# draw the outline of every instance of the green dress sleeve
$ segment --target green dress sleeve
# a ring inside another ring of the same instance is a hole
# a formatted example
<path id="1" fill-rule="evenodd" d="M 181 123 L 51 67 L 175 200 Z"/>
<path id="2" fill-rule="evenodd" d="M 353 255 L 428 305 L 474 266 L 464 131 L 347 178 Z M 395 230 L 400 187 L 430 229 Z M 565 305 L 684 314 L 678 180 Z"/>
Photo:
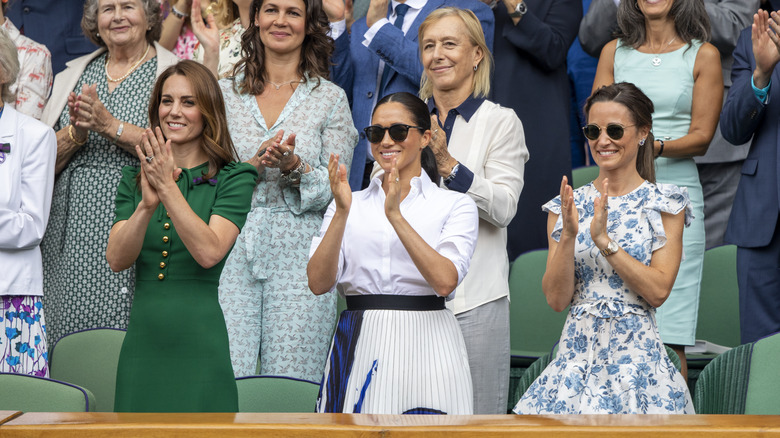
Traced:
<path id="1" fill-rule="evenodd" d="M 124 166 L 122 170 L 122 177 L 117 187 L 117 191 L 115 201 L 115 215 L 114 224 L 123 220 L 128 220 L 135 210 L 140 199 L 140 194 L 139 189 L 136 183 L 136 177 L 140 168 L 133 166 Z"/>
<path id="2" fill-rule="evenodd" d="M 251 200 L 258 176 L 258 171 L 254 166 L 241 162 L 232 162 L 225 166 L 219 173 L 216 198 L 210 214 L 220 216 L 234 223 L 240 230 L 245 223 L 247 215 L 251 207 Z"/>

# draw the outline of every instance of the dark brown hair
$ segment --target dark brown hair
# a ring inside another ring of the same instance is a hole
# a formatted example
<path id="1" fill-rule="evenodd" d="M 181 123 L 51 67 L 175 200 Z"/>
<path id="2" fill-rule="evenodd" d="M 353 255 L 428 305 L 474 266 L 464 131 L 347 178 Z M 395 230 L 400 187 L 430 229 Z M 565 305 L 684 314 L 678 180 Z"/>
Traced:
<path id="1" fill-rule="evenodd" d="M 334 48 L 334 41 L 328 34 L 330 29 L 328 19 L 322 7 L 322 0 L 302 0 L 305 7 L 305 35 L 301 49 L 301 58 L 297 73 L 303 78 L 305 74 L 312 78 L 316 78 L 318 87 L 320 78 L 329 79 L 330 58 Z M 242 81 L 236 85 L 239 92 L 254 95 L 258 95 L 263 92 L 267 78 L 266 73 L 264 46 L 260 38 L 260 30 L 255 24 L 255 20 L 265 0 L 253 0 L 251 7 L 251 17 L 249 26 L 242 36 L 241 51 L 242 59 L 234 66 L 233 75 L 237 75 L 243 70 L 245 75 Z"/>
<path id="2" fill-rule="evenodd" d="M 204 124 L 202 135 L 202 143 L 204 151 L 208 157 L 209 166 L 208 173 L 204 174 L 204 178 L 212 178 L 228 163 L 236 160 L 237 154 L 229 133 L 223 96 L 216 79 L 212 73 L 200 63 L 189 60 L 184 60 L 165 69 L 156 82 L 150 97 L 149 112 L 149 120 L 153 130 L 160 126 L 159 109 L 163 91 L 163 87 L 167 79 L 175 75 L 181 75 L 188 79 L 194 92 L 196 105 L 202 115 Z"/>
<path id="3" fill-rule="evenodd" d="M 689 45 L 695 39 L 707 43 L 711 38 L 710 21 L 703 0 L 675 0 L 668 14 L 674 20 L 675 30 L 680 39 Z M 622 39 L 625 44 L 636 49 L 646 42 L 647 38 L 645 24 L 645 18 L 638 5 L 637 0 L 622 0 L 618 6 L 617 19 L 619 27 L 618 37 Z"/>
<path id="4" fill-rule="evenodd" d="M 652 101 L 639 89 L 634 84 L 626 82 L 620 82 L 600 87 L 587 99 L 584 108 L 584 113 L 587 119 L 593 104 L 600 102 L 614 102 L 623 105 L 628 111 L 637 129 L 646 127 L 650 129 L 644 145 L 638 148 L 636 163 L 636 168 L 640 176 L 647 181 L 655 183 L 654 150 L 653 146 L 654 138 L 652 131 L 652 115 L 654 108 Z"/>

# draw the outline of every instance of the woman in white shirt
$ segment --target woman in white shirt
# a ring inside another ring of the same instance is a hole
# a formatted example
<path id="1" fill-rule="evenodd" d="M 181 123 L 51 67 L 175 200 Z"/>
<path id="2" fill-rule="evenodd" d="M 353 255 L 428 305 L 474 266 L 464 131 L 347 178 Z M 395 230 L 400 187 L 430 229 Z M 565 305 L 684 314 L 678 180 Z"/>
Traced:
<path id="1" fill-rule="evenodd" d="M 467 272 L 477 237 L 478 215 L 474 202 L 467 196 L 438 188 L 431 180 L 438 179 L 429 145 L 431 137 L 429 113 L 425 104 L 410 93 L 395 93 L 381 99 L 373 111 L 373 125 L 364 130 L 382 171 L 372 179 L 367 189 L 353 194 L 350 190 L 344 164 L 339 164 L 337 155 L 332 155 L 329 164 L 330 183 L 334 198 L 326 213 L 320 233 L 313 240 L 308 268 L 309 288 L 317 295 L 337 289 L 347 298 L 348 309 L 341 315 L 328 358 L 317 404 L 317 412 L 396 414 L 473 414 L 473 400 L 471 380 L 464 342 L 455 317 L 444 305 Z"/>
<path id="2" fill-rule="evenodd" d="M 16 111 L 0 98 L 0 264 L 2 271 L 0 278 L 0 371 L 48 377 L 46 333 L 42 301 L 43 289 L 42 260 L 39 246 L 47 225 L 52 197 L 56 148 L 56 138 L 53 130 L 37 120 Z M 0 94 L 7 97 L 10 85 L 14 83 L 20 68 L 16 46 L 4 32 L 0 32 Z"/>
<path id="3" fill-rule="evenodd" d="M 427 101 L 434 128 L 431 144 L 439 174 L 444 178 L 443 186 L 452 191 L 464 193 L 474 200 L 479 210 L 479 237 L 472 262 L 472 270 L 457 289 L 457 297 L 447 305 L 456 315 L 465 339 L 474 388 L 474 414 L 504 414 L 507 408 L 510 358 L 508 281 L 509 261 L 505 250 L 507 242 L 507 226 L 515 215 L 518 200 L 523 187 L 524 165 L 529 156 L 521 122 L 511 108 L 505 108 L 485 99 L 489 91 L 492 62 L 479 21 L 471 11 L 454 8 L 441 8 L 431 13 L 419 28 L 419 45 L 424 72 L 420 96 Z"/>

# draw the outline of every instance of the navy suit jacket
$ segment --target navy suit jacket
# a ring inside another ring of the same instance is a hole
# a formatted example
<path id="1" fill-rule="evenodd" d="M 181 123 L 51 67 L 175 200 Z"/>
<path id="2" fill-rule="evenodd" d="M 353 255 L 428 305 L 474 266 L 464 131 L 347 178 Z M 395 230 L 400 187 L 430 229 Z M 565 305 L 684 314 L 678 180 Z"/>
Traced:
<path id="1" fill-rule="evenodd" d="M 751 79 L 755 66 L 755 62 L 752 51 L 751 27 L 742 31 L 733 54 L 734 60 L 732 71 L 732 87 L 721 113 L 720 126 L 724 138 L 733 144 L 744 144 L 753 136 L 748 155 L 742 167 L 742 173 L 725 236 L 725 241 L 746 248 L 762 247 L 769 244 L 777 226 L 780 207 L 780 189 L 779 185 L 780 163 L 778 152 L 780 129 L 780 66 L 776 67 L 771 76 L 771 85 L 767 104 L 763 104 L 756 98 L 751 85 Z"/>
<path id="2" fill-rule="evenodd" d="M 418 30 L 421 23 L 434 9 L 450 6 L 472 10 L 480 21 L 489 47 L 492 52 L 494 29 L 494 17 L 489 7 L 477 0 L 428 0 L 412 24 L 406 35 L 399 29 L 390 24 L 385 24 L 376 34 L 368 48 L 363 45 L 363 36 L 368 29 L 365 17 L 358 20 L 352 25 L 351 34 L 347 32 L 338 37 L 332 60 L 334 64 L 331 74 L 331 79 L 346 91 L 352 107 L 353 120 L 360 136 L 358 144 L 354 151 L 352 166 L 349 178 L 351 189 L 360 191 L 367 154 L 367 143 L 362 129 L 370 125 L 371 116 L 376 89 L 380 57 L 384 61 L 386 66 L 392 69 L 389 75 L 385 93 L 408 92 L 417 95 L 423 70 L 418 49 Z M 377 96 L 377 101 L 383 96 Z"/>
<path id="3" fill-rule="evenodd" d="M 80 25 L 83 13 L 84 0 L 17 0 L 10 2 L 5 14 L 18 29 L 23 30 L 24 35 L 46 46 L 52 54 L 52 66 L 54 75 L 65 69 L 66 62 L 78 57 L 91 53 L 98 48 L 83 35 Z"/>

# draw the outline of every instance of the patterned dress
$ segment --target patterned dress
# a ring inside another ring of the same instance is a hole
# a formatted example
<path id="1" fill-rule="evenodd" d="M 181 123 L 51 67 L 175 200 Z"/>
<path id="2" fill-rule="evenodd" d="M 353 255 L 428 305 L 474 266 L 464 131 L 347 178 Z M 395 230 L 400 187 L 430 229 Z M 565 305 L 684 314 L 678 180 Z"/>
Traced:
<path id="1" fill-rule="evenodd" d="M 529 388 L 514 408 L 514 412 L 520 414 L 654 414 L 695 413 L 686 383 L 668 357 L 656 327 L 654 308 L 635 292 L 630 290 L 595 246 L 589 233 L 594 210 L 593 200 L 600 195 L 592 183 L 574 191 L 574 199 L 579 217 L 579 229 L 575 246 L 575 291 L 555 358 Z M 667 243 L 661 213 L 675 214 L 685 211 L 686 226 L 692 219 L 690 202 L 686 190 L 673 185 L 644 183 L 627 195 L 609 198 L 608 233 L 628 254 L 646 265 L 650 264 L 653 252 Z M 543 210 L 559 215 L 552 237 L 559 240 L 562 228 L 560 196 L 544 205 Z"/>
<path id="2" fill-rule="evenodd" d="M 221 301 L 231 342 L 231 354 L 235 376 L 254 375 L 260 353 L 260 374 L 282 375 L 317 381 L 321 379 L 336 315 L 336 294 L 316 296 L 309 291 L 306 270 L 310 242 L 322 223 L 323 212 L 332 198 L 329 183 L 327 165 L 331 153 L 339 154 L 349 170 L 357 136 L 344 90 L 326 80 L 310 79 L 298 86 L 273 126 L 268 127 L 253 95 L 239 94 L 234 90 L 232 79 L 224 79 L 220 81 L 225 98 L 230 132 L 240 158 L 246 160 L 256 153 L 261 143 L 283 129 L 286 135 L 296 133 L 295 153 L 314 169 L 304 174 L 299 187 L 284 184 L 279 169 L 266 169 L 260 176 L 246 224 L 224 268 L 219 287 Z"/>
<path id="3" fill-rule="evenodd" d="M 94 132 L 90 132 L 87 143 L 76 152 L 65 169 L 60 173 L 54 187 L 54 194 L 48 227 L 41 248 L 43 257 L 45 304 L 48 322 L 47 331 L 50 346 L 63 336 L 74 331 L 100 327 L 126 328 L 132 299 L 134 276 L 132 269 L 117 273 L 111 272 L 105 257 L 106 247 L 114 213 L 114 199 L 117 185 L 121 179 L 123 166 L 137 165 L 138 158 Z M 157 57 L 147 61 L 109 93 L 105 72 L 106 52 L 97 57 L 88 65 L 73 90 L 79 93 L 83 84 L 97 84 L 97 94 L 108 111 L 119 120 L 141 127 L 148 126 L 148 111 L 149 97 L 156 78 Z M 55 127 L 56 131 L 70 123 L 66 105 Z"/>
<path id="4" fill-rule="evenodd" d="M 234 66 L 241 58 L 241 39 L 245 29 L 241 24 L 240 20 L 238 17 L 230 27 L 220 30 L 219 39 L 219 58 L 218 68 L 219 78 L 226 78 L 232 76 Z M 201 45 L 197 45 L 194 50 L 192 59 L 203 63 L 204 53 Z"/>

